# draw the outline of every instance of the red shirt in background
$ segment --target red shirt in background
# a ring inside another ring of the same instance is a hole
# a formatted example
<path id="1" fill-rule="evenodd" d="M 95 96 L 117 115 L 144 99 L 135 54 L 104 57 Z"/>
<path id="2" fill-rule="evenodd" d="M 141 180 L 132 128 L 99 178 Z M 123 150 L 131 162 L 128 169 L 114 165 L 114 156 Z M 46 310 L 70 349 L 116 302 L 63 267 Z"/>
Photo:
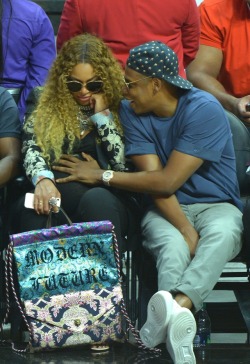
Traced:
<path id="1" fill-rule="evenodd" d="M 162 41 L 174 50 L 178 57 L 179 61 L 179 72 L 181 76 L 185 77 L 185 68 L 194 58 L 198 49 L 199 43 L 199 14 L 195 0 L 159 0 L 66 0 L 62 14 L 57 37 L 57 47 L 58 51 L 62 47 L 63 43 L 72 37 L 86 32 L 94 34 L 102 38 L 111 49 L 124 68 L 128 56 L 129 50 L 136 46 L 152 40 Z"/>
<path id="2" fill-rule="evenodd" d="M 199 7 L 201 19 L 201 29 L 200 44 L 217 48 L 223 51 L 223 62 L 218 79 L 224 87 L 228 93 L 236 97 L 242 97 L 250 94 L 250 11 L 247 4 L 244 0 L 204 0 Z"/>

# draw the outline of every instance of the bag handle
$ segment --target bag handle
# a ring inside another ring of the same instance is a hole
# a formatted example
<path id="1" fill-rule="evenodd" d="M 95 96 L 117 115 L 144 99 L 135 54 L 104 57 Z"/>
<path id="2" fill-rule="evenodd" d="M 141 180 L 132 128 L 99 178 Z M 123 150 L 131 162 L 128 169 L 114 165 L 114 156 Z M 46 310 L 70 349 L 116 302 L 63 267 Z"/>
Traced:
<path id="1" fill-rule="evenodd" d="M 8 250 L 6 250 L 5 259 L 5 266 L 4 271 L 5 283 L 6 301 L 6 311 L 4 316 L 0 325 L 0 331 L 3 338 L 3 326 L 6 324 L 9 317 L 10 311 L 10 300 L 9 289 L 8 270 Z M 1 344 L 10 344 L 8 341 L 1 338 Z"/>
<path id="2" fill-rule="evenodd" d="M 32 331 L 30 326 L 26 318 L 21 304 L 17 295 L 14 283 L 13 272 L 12 265 L 13 267 L 13 243 L 11 240 L 10 242 L 7 249 L 6 248 L 5 270 L 5 277 L 6 295 L 7 307 L 5 316 L 1 325 L 1 330 L 3 330 L 3 325 L 6 323 L 10 313 L 10 296 L 9 292 L 10 288 L 11 287 L 13 294 L 19 310 L 21 314 L 28 329 L 29 333 L 30 341 L 32 336 Z M 12 349 L 13 350 L 18 353 L 25 353 L 28 351 L 28 347 L 31 347 L 30 342 L 28 344 L 24 349 L 17 349 L 15 346 L 14 342 L 8 342 L 5 340 L 1 340 L 2 343 L 7 343 L 11 345 Z"/>
<path id="3" fill-rule="evenodd" d="M 66 219 L 68 224 L 68 225 L 72 225 L 73 223 L 71 219 L 69 217 L 65 211 L 62 207 L 60 207 L 58 212 L 53 212 L 52 208 L 51 210 L 50 210 L 46 224 L 46 229 L 51 228 L 52 224 L 52 215 L 55 214 L 59 213 L 61 211 Z"/>
<path id="4" fill-rule="evenodd" d="M 163 352 L 161 349 L 154 348 L 150 348 L 144 345 L 140 338 L 139 333 L 139 332 L 134 326 L 129 317 L 124 300 L 123 296 L 121 302 L 121 310 L 123 314 L 128 325 L 128 327 L 127 331 L 131 331 L 137 344 L 140 350 L 141 349 L 146 350 L 159 355 Z M 116 264 L 118 272 L 119 281 L 121 282 L 122 281 L 121 274 L 120 275 L 121 269 L 120 260 L 118 244 L 116 236 L 114 229 L 114 225 L 112 229 L 112 230 L 114 245 L 114 252 Z"/>
<path id="5" fill-rule="evenodd" d="M 25 353 L 29 351 L 27 350 L 32 348 L 31 341 L 33 334 L 32 329 L 28 322 L 23 310 L 22 305 L 17 295 L 14 283 L 13 274 L 13 243 L 11 240 L 6 250 L 5 269 L 5 282 L 6 298 L 7 304 L 6 313 L 4 318 L 0 326 L 0 331 L 3 332 L 3 325 L 6 324 L 10 313 L 10 289 L 12 290 L 15 301 L 22 316 L 29 332 L 29 342 L 24 349 L 16 349 L 14 342 L 9 342 L 5 340 L 1 340 L 1 343 L 6 344 L 11 344 L 12 350 L 18 353 Z M 52 220 L 52 214 L 54 213 L 51 208 L 46 224 L 46 228 L 50 228 Z M 60 211 L 62 212 L 66 219 L 68 224 L 71 225 L 73 224 L 71 220 L 62 207 L 60 207 Z"/>

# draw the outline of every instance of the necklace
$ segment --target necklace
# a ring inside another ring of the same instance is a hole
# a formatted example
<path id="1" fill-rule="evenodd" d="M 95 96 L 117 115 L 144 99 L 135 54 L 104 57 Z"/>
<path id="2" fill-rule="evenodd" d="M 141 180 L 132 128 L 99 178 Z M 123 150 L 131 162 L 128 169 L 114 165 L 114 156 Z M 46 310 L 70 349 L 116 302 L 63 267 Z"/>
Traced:
<path id="1" fill-rule="evenodd" d="M 80 109 L 81 113 L 89 117 L 89 116 L 93 115 L 94 111 L 94 109 L 90 106 L 89 105 L 83 106 L 84 105 L 80 106 Z"/>
<path id="2" fill-rule="evenodd" d="M 86 106 L 81 106 L 78 114 L 78 118 L 80 131 L 80 135 L 83 136 L 85 132 L 93 129 L 93 123 L 90 118 L 91 115 L 93 115 L 93 109 L 88 105 Z"/>

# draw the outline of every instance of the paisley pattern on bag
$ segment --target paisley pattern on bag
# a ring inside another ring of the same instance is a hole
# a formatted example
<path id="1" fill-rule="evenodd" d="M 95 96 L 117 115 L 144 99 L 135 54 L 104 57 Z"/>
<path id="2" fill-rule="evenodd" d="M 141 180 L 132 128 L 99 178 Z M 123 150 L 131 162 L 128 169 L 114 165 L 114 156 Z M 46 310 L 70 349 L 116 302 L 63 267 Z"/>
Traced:
<path id="1" fill-rule="evenodd" d="M 108 343 L 115 342 L 125 342 L 125 335 L 122 326 L 121 304 L 123 295 L 120 283 L 113 287 L 71 293 L 63 295 L 58 295 L 30 300 L 24 302 L 25 312 L 26 317 L 31 329 L 32 335 L 30 344 L 33 351 L 46 350 L 79 345 Z"/>

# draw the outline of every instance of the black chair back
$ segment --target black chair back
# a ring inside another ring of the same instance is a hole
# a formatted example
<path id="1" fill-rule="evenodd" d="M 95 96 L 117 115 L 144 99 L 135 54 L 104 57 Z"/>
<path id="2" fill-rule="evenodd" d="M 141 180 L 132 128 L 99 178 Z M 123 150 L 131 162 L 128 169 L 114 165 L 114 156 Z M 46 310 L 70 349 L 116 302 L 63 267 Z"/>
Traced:
<path id="1" fill-rule="evenodd" d="M 233 113 L 226 111 L 229 121 L 232 133 L 233 139 L 234 148 L 236 156 L 236 160 L 237 176 L 239 184 L 240 189 L 240 193 L 242 197 L 246 196 L 250 196 L 250 176 L 246 174 L 247 164 L 250 163 L 250 128 L 248 129 Z"/>
<path id="2" fill-rule="evenodd" d="M 237 177 L 238 179 L 240 189 L 241 199 L 244 205 L 243 218 L 243 224 L 244 228 L 243 237 L 243 248 L 240 254 L 240 260 L 245 261 L 247 266 L 248 276 L 248 280 L 250 280 L 250 176 L 246 174 L 247 165 L 249 164 L 250 160 L 250 127 L 248 131 L 248 129 L 235 115 L 230 112 L 226 111 L 229 121 L 232 132 L 234 146 L 236 158 Z"/>

